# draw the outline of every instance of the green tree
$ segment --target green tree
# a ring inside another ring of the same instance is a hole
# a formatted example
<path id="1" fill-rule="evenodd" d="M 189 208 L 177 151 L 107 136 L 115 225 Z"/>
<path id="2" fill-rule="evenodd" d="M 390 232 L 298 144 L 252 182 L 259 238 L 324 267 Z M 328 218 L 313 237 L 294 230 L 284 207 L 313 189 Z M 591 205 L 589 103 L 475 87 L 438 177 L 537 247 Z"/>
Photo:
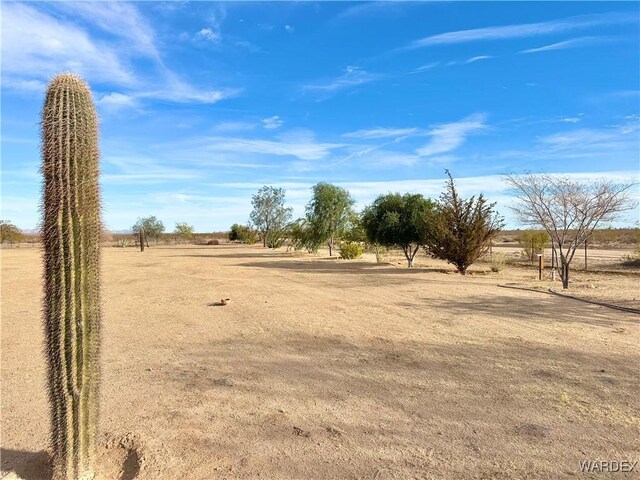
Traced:
<path id="1" fill-rule="evenodd" d="M 11 244 L 18 242 L 24 241 L 25 238 L 21 230 L 17 227 L 9 220 L 0 220 L 0 243 L 8 242 Z"/>
<path id="2" fill-rule="evenodd" d="M 191 240 L 194 236 L 194 226 L 190 225 L 185 222 L 176 223 L 174 233 L 177 237 L 186 240 Z"/>
<path id="3" fill-rule="evenodd" d="M 162 234 L 165 230 L 163 223 L 154 216 L 150 216 L 148 217 L 139 217 L 137 221 L 130 229 L 134 232 L 139 232 L 140 228 L 144 228 L 145 236 L 147 247 L 149 246 L 148 241 L 151 237 L 157 243 Z"/>
<path id="4" fill-rule="evenodd" d="M 240 235 L 241 229 L 245 228 L 245 227 L 239 224 L 236 223 L 232 225 L 228 234 L 228 239 L 231 241 L 239 241 L 240 239 Z"/>
<path id="5" fill-rule="evenodd" d="M 365 208 L 362 218 L 362 223 L 369 242 L 387 247 L 397 246 L 401 248 L 407 260 L 409 268 L 413 267 L 414 259 L 419 249 L 425 243 L 425 238 L 431 227 L 431 219 L 433 215 L 434 203 L 429 199 L 424 198 L 421 194 L 409 194 L 401 195 L 397 193 L 379 196 L 371 205 Z"/>
<path id="6" fill-rule="evenodd" d="M 342 240 L 350 242 L 366 242 L 367 240 L 366 232 L 362 220 L 362 216 L 356 212 L 352 212 L 349 216 L 348 222 L 346 226 L 342 235 Z"/>
<path id="7" fill-rule="evenodd" d="M 313 230 L 315 226 L 306 218 L 300 218 L 287 226 L 287 235 L 291 243 L 291 245 L 296 251 L 304 249 L 309 253 L 315 253 L 318 251 L 321 242 L 318 242 L 317 237 L 318 237 Z"/>
<path id="8" fill-rule="evenodd" d="M 444 260 L 454 265 L 460 274 L 465 275 L 468 267 L 480 258 L 488 251 L 491 241 L 497 234 L 503 226 L 503 219 L 494 211 L 495 203 L 488 204 L 482 193 L 476 198 L 463 199 L 459 196 L 453 179 L 450 172 L 446 169 L 448 179 L 445 191 L 440 197 L 434 218 L 433 227 L 427 234 L 426 250 L 431 256 Z"/>
<path id="9" fill-rule="evenodd" d="M 314 226 L 313 231 L 319 244 L 326 242 L 329 248 L 329 254 L 332 256 L 335 241 L 341 237 L 349 223 L 352 212 L 352 208 L 355 202 L 350 196 L 348 191 L 340 187 L 327 183 L 321 182 L 312 187 L 313 193 L 312 197 L 306 208 L 307 213 L 307 217 Z"/>
<path id="10" fill-rule="evenodd" d="M 293 209 L 289 207 L 285 207 L 285 193 L 284 189 L 270 186 L 263 186 L 257 193 L 252 196 L 252 203 L 253 209 L 250 215 L 251 222 L 260 233 L 262 238 L 263 246 L 266 247 L 269 241 L 269 236 L 274 235 L 280 235 L 290 220 L 291 218 Z"/>

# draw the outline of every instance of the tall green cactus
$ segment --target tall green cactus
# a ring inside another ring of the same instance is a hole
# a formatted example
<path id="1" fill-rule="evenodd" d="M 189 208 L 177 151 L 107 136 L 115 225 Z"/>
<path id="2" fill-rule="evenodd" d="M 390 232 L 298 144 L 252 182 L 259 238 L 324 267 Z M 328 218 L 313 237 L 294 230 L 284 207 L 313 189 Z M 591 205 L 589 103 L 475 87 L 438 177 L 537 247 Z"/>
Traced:
<path id="1" fill-rule="evenodd" d="M 139 237 L 140 251 L 143 252 L 144 252 L 145 232 L 143 227 L 140 227 L 139 232 Z"/>
<path id="2" fill-rule="evenodd" d="M 48 385 L 51 416 L 54 478 L 68 480 L 93 479 L 97 428 L 99 371 L 98 360 L 101 317 L 99 283 L 100 257 L 99 244 L 101 232 L 99 176 L 98 121 L 90 89 L 82 79 L 72 74 L 65 73 L 55 77 L 48 86 L 42 116 L 43 225 L 42 230 L 44 249 L 44 323 L 48 372 Z"/>

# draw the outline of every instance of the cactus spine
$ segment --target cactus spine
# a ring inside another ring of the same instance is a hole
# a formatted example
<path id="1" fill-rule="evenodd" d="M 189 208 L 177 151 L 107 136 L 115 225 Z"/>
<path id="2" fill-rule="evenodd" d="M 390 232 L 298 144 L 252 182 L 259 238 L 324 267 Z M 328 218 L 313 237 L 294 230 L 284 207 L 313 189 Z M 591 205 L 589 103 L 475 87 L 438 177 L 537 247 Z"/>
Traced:
<path id="1" fill-rule="evenodd" d="M 139 233 L 139 237 L 140 251 L 143 252 L 144 252 L 145 245 L 144 247 L 145 236 L 145 232 L 143 227 L 140 227 Z"/>
<path id="2" fill-rule="evenodd" d="M 101 232 L 99 178 L 98 122 L 89 86 L 76 75 L 65 73 L 55 77 L 48 86 L 42 117 L 43 226 L 44 262 L 44 322 L 51 417 L 54 479 L 75 480 L 93 478 L 97 427 L 99 372 L 98 359 L 101 316 L 99 286 L 99 244 Z"/>

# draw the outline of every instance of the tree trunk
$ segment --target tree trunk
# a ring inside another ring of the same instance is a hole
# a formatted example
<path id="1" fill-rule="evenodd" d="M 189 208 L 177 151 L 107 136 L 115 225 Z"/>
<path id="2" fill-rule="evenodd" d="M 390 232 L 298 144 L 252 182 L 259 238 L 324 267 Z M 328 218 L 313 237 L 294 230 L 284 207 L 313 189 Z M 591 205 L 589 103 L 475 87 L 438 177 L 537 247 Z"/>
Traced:
<path id="1" fill-rule="evenodd" d="M 329 252 L 330 258 L 332 255 L 333 242 L 331 239 L 328 243 Z"/>
<path id="2" fill-rule="evenodd" d="M 561 276 L 563 289 L 568 289 L 569 285 L 569 265 L 563 261 L 562 264 L 561 272 Z"/>
<path id="3" fill-rule="evenodd" d="M 266 248 L 267 244 L 267 237 L 266 232 L 263 232 L 262 238 L 263 242 L 263 247 Z"/>

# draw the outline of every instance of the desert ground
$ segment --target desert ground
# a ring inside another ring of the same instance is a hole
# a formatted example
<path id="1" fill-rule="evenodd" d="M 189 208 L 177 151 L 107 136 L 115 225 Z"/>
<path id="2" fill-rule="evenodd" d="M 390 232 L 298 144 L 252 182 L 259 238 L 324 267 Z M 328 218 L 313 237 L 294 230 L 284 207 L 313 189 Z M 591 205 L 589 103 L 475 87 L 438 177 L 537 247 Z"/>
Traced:
<path id="1" fill-rule="evenodd" d="M 103 317 L 101 431 L 102 479 L 142 479 L 507 479 L 638 478 L 638 473 L 582 475 L 578 462 L 586 460 L 640 461 L 640 340 L 639 315 L 538 292 L 499 287 L 506 283 L 538 287 L 530 269 L 506 270 L 492 275 L 485 263 L 464 277 L 422 259 L 412 271 L 399 265 L 399 257 L 384 265 L 370 259 L 346 261 L 229 244 L 214 246 L 154 246 L 141 253 L 133 248 L 103 248 Z M 1 361 L 2 404 L 1 451 L 2 479 L 47 479 L 49 425 L 41 321 L 41 257 L 36 247 L 2 250 Z M 576 274 L 574 291 L 607 291 L 609 282 L 620 284 L 618 299 L 637 306 L 638 276 L 623 274 L 606 278 L 586 272 Z M 230 305 L 218 306 L 220 299 L 229 297 Z"/>

